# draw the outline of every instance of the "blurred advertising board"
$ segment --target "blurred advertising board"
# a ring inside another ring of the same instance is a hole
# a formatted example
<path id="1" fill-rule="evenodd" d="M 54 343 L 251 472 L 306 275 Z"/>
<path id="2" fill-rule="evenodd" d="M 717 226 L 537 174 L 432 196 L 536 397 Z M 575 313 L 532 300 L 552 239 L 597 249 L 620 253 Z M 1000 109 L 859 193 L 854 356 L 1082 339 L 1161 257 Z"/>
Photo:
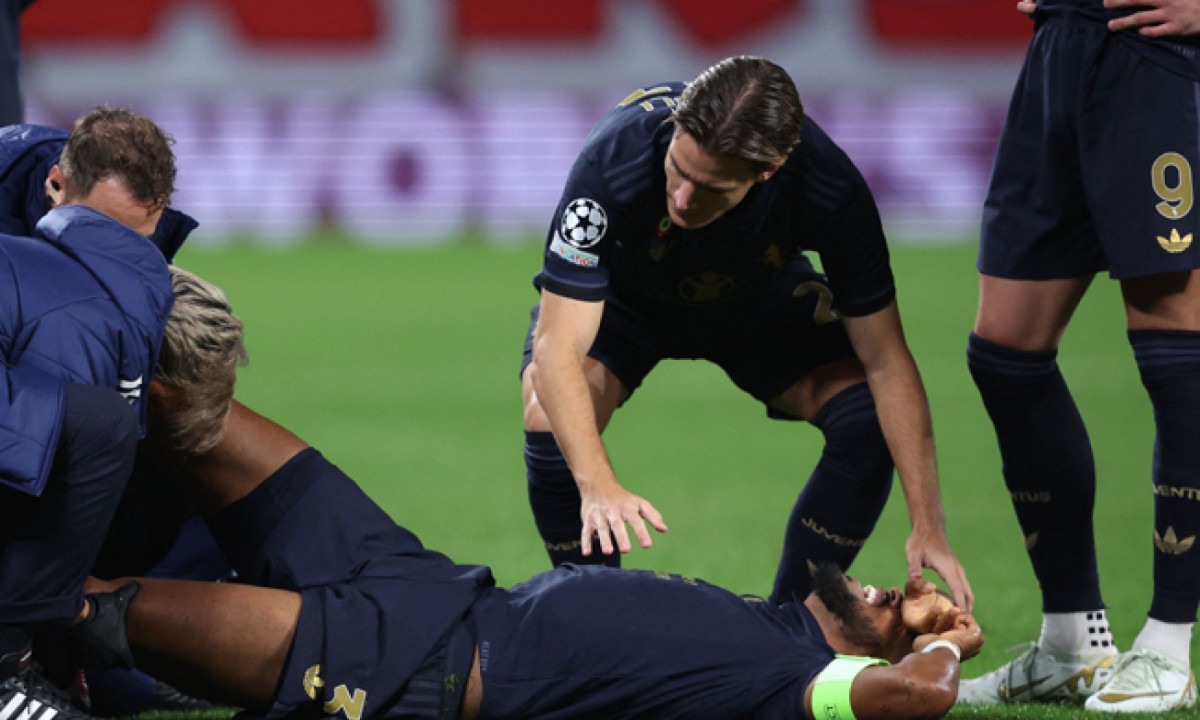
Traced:
<path id="1" fill-rule="evenodd" d="M 181 172 L 176 204 L 200 217 L 206 243 L 240 235 L 281 243 L 331 228 L 371 243 L 439 242 L 475 231 L 500 241 L 543 234 L 565 174 L 592 121 L 636 86 L 694 76 L 712 62 L 733 54 L 765 55 L 786 67 L 796 80 L 809 111 L 854 158 L 872 185 L 892 235 L 901 240 L 958 240 L 975 234 L 996 137 L 1031 27 L 1008 0 L 339 0 L 118 0 L 39 0 L 26 14 L 23 33 L 28 120 L 62 126 L 94 103 L 126 104 L 155 117 L 177 138 Z"/>

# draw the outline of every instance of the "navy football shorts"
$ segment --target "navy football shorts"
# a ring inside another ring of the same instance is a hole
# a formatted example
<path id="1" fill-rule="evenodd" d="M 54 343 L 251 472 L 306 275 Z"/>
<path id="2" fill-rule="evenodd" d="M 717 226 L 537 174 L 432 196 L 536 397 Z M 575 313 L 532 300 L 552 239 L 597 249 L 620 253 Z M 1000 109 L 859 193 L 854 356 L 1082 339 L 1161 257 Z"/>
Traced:
<path id="1" fill-rule="evenodd" d="M 1163 68 L 1138 52 L 1138 43 L 1109 32 L 1103 23 L 1084 19 L 1055 17 L 1044 20 L 1035 33 L 1012 99 L 985 206 L 978 266 L 981 273 L 1005 278 L 1035 280 L 1086 276 L 1106 268 L 1118 280 L 1200 267 L 1195 181 L 1200 165 L 1197 83 Z"/>
<path id="2" fill-rule="evenodd" d="M 243 580 L 253 584 L 292 590 L 301 594 L 301 613 L 269 718 L 282 717 L 313 706 L 344 720 L 372 718 L 457 718 L 459 699 L 470 669 L 475 643 L 468 617 L 471 606 L 492 582 L 490 571 L 480 566 L 457 565 L 441 554 L 424 549 L 417 538 L 397 524 L 336 467 L 313 449 L 303 450 L 250 494 L 209 520 L 215 536 Z"/>
<path id="3" fill-rule="evenodd" d="M 674 309 L 655 314 L 613 298 L 606 299 L 600 329 L 588 354 L 612 372 L 622 382 L 630 397 L 661 359 L 704 359 L 718 365 L 740 389 L 766 405 L 812 371 L 833 361 L 856 357 L 841 320 L 830 321 L 828 305 L 834 301 L 823 276 L 816 272 L 793 270 L 773 283 L 787 289 L 764 297 L 757 302 L 685 313 Z M 534 305 L 525 340 L 522 373 L 532 360 L 533 337 L 540 306 Z M 770 417 L 795 419 L 768 407 Z M 798 298 L 794 289 L 804 288 Z"/>

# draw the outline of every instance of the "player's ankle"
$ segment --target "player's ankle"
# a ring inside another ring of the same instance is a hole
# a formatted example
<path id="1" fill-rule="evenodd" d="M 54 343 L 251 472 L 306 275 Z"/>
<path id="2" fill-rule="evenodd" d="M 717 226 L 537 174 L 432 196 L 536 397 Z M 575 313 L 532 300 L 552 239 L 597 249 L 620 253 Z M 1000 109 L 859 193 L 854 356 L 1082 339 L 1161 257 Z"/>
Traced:
<path id="1" fill-rule="evenodd" d="M 1149 617 L 1133 644 L 1132 650 L 1146 649 L 1157 652 L 1183 667 L 1190 667 L 1190 649 L 1194 623 L 1168 623 Z"/>
<path id="2" fill-rule="evenodd" d="M 1043 627 L 1038 643 L 1042 650 L 1059 660 L 1097 659 L 1117 654 L 1118 650 L 1109 628 L 1106 613 L 1102 608 L 1084 611 L 1061 613 L 1044 613 L 1043 618 Z"/>

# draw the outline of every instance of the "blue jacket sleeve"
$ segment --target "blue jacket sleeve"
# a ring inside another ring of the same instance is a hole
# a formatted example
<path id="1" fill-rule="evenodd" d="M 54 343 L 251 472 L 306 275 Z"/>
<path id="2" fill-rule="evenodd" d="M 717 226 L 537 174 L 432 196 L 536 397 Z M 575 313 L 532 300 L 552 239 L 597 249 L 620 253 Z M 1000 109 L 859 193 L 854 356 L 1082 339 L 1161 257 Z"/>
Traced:
<path id="1" fill-rule="evenodd" d="M 0 252 L 0 366 L 0 483 L 36 497 L 43 491 L 53 461 L 65 410 L 66 378 L 36 367 L 12 365 L 14 335 L 19 327 L 19 303 L 16 291 L 15 269 L 6 253 Z"/>
<path id="2" fill-rule="evenodd" d="M 3 381 L 0 385 L 0 412 L 5 413 L 0 428 L 0 483 L 26 494 L 38 496 L 44 489 L 49 473 L 62 424 L 65 402 L 66 380 L 36 368 L 3 365 Z"/>

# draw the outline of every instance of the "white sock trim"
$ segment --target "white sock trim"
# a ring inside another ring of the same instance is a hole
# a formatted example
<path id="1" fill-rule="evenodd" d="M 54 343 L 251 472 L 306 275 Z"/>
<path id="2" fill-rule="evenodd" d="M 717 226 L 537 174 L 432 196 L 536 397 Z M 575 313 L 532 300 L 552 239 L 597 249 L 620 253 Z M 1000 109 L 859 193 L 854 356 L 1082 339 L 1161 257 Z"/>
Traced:
<path id="1" fill-rule="evenodd" d="M 1100 655 L 1113 655 L 1118 652 L 1109 625 L 1105 609 L 1094 610 L 1065 613 L 1044 613 L 1042 630 L 1039 645 L 1053 653 L 1088 657 Z"/>

